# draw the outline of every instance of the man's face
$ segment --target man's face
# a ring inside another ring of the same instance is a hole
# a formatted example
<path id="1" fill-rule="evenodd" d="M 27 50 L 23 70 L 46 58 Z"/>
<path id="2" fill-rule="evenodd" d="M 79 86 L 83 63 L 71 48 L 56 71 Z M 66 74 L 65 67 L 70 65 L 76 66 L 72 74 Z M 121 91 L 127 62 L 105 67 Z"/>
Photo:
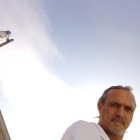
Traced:
<path id="1" fill-rule="evenodd" d="M 132 120 L 134 111 L 135 109 L 135 101 L 134 97 L 131 92 L 127 91 L 128 90 L 118 89 L 111 89 L 108 93 L 108 94 L 105 100 L 105 102 L 103 105 L 100 101 L 98 104 L 98 107 L 100 115 L 99 123 L 103 128 L 107 134 L 110 134 L 123 136 L 123 135 L 125 131 L 128 127 Z"/>

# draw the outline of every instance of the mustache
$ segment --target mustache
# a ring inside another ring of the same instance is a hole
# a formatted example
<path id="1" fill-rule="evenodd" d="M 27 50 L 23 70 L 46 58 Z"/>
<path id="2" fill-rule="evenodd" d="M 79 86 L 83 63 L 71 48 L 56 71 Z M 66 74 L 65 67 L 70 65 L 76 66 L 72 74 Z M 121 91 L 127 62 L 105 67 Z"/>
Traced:
<path id="1" fill-rule="evenodd" d="M 114 116 L 116 117 L 113 117 L 111 121 L 117 122 L 122 124 L 123 125 L 127 124 L 126 123 L 126 121 L 120 117 L 118 116 Z"/>

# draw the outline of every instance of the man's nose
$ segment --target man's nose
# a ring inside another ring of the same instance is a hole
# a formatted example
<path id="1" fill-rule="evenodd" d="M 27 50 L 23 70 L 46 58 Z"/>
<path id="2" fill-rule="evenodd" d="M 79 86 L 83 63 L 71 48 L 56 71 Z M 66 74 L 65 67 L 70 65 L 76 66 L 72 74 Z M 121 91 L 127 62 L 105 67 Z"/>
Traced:
<path id="1" fill-rule="evenodd" d="M 121 106 L 118 110 L 117 114 L 121 117 L 123 117 L 125 114 L 125 109 L 122 107 Z"/>

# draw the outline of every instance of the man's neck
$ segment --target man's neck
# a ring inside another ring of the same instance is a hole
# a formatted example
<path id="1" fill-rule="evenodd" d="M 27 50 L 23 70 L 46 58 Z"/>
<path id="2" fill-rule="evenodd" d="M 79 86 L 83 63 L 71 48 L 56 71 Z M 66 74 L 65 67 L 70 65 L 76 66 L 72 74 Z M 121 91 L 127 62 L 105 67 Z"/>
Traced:
<path id="1" fill-rule="evenodd" d="M 107 133 L 107 134 L 110 139 L 111 140 L 123 140 L 123 134 L 122 136 L 116 135 L 113 134 L 113 135 Z"/>
<path id="2" fill-rule="evenodd" d="M 110 132 L 106 130 L 99 124 L 103 129 L 107 135 L 110 139 L 111 140 L 123 140 L 123 138 L 124 134 L 120 135 L 118 133 L 118 135 Z"/>

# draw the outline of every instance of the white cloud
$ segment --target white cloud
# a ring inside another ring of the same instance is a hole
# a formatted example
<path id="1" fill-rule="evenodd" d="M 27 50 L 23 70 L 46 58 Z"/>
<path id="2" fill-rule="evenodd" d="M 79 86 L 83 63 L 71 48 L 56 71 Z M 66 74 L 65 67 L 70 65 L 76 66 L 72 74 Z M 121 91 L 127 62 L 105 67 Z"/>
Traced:
<path id="1" fill-rule="evenodd" d="M 56 123 L 58 124 L 61 118 L 59 118 L 60 113 L 64 110 L 64 105 L 66 101 L 67 96 L 72 90 L 64 83 L 55 77 L 50 73 L 46 70 L 32 50 L 28 49 L 23 50 L 14 49 L 16 50 L 10 50 L 2 51 L 0 57 L 0 63 L 1 67 L 0 74 L 0 78 L 3 85 L 3 91 L 11 105 L 8 111 L 6 111 L 5 116 L 8 126 L 11 137 L 16 140 L 21 139 L 36 139 L 36 140 L 40 138 L 45 139 L 51 138 L 51 134 L 52 134 L 54 129 L 51 127 L 55 127 Z M 58 117 L 58 123 L 54 120 Z M 49 131 L 48 135 L 45 131 Z M 55 138 L 58 136 L 54 136 L 54 140 Z M 64 101 L 63 99 L 64 96 Z"/>
<path id="2" fill-rule="evenodd" d="M 41 59 L 46 63 L 52 62 L 55 58 L 59 59 L 62 57 L 60 53 L 56 47 L 56 45 L 51 38 L 50 34 L 51 28 L 47 14 L 43 6 L 43 1 L 37 0 L 36 1 L 30 0 L 19 0 L 21 1 L 16 0 L 10 1 L 11 0 L 6 0 L 1 3 L 0 7 L 1 11 L 1 21 L 0 30 L 11 30 L 12 34 L 12 37 L 16 40 L 13 44 L 14 46 L 19 48 L 23 47 L 26 48 L 30 47 L 35 50 Z"/>
<path id="3" fill-rule="evenodd" d="M 62 104 L 66 101 L 60 98 L 67 95 L 71 90 L 67 85 L 58 79 L 54 77 L 51 73 L 47 71 L 47 65 L 44 68 L 43 63 L 44 60 L 47 64 L 50 62 L 55 58 L 60 58 L 61 56 L 50 36 L 50 26 L 48 18 L 45 14 L 41 2 L 43 1 L 38 1 L 14 0 L 15 1 L 6 0 L 1 2 L 0 8 L 1 10 L 1 24 L 0 26 L 1 30 L 11 30 L 12 34 L 11 37 L 15 39 L 15 41 L 1 48 L 0 49 L 0 81 L 2 85 L 3 92 L 6 97 L 8 101 L 5 102 L 5 106 L 7 103 L 10 105 L 8 109 L 3 108 L 4 115 L 9 131 L 11 138 L 15 140 L 22 139 L 32 139 L 36 140 L 40 139 L 51 139 L 51 134 L 53 133 L 53 128 L 50 127 L 56 127 L 52 121 L 56 122 L 55 119 L 64 107 Z M 53 139 L 57 139 L 57 135 L 54 135 Z M 45 133 L 49 131 L 49 133 Z M 57 109 L 60 108 L 60 110 Z"/>
<path id="4" fill-rule="evenodd" d="M 96 107 L 96 103 L 99 96 L 95 93 L 99 93 L 98 89 L 86 88 L 78 89 L 75 91 L 68 86 L 62 81 L 53 76 L 47 69 L 43 66 L 38 57 L 33 50 L 29 49 L 22 48 L 19 49 L 11 47 L 11 48 L 6 47 L 1 49 L 0 56 L 0 63 L 1 67 L 0 72 L 0 78 L 3 84 L 3 91 L 8 100 L 10 105 L 9 110 L 4 110 L 4 114 L 11 138 L 15 140 L 22 139 L 31 139 L 38 140 L 39 138 L 44 139 L 51 139 L 56 140 L 60 138 L 67 127 L 72 123 L 80 119 L 92 121 L 98 113 Z"/>

